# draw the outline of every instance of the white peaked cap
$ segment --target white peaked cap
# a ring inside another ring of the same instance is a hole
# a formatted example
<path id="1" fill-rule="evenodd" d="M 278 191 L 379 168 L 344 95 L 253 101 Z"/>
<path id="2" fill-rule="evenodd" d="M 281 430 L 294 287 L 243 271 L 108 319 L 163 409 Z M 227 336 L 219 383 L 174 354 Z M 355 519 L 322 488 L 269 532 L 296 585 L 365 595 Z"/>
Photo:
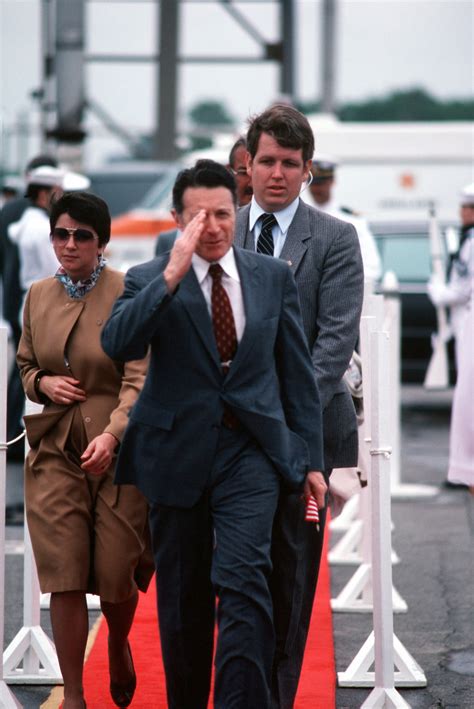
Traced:
<path id="1" fill-rule="evenodd" d="M 27 174 L 26 179 L 27 185 L 38 185 L 46 187 L 62 186 L 63 179 L 65 174 L 64 171 L 58 168 L 50 166 L 43 166 L 33 169 Z"/>
<path id="2" fill-rule="evenodd" d="M 90 187 L 91 183 L 90 179 L 86 176 L 72 171 L 67 171 L 64 175 L 62 186 L 65 191 L 81 191 L 86 190 Z"/>
<path id="3" fill-rule="evenodd" d="M 474 205 L 474 182 L 462 188 L 460 195 L 460 205 Z"/>

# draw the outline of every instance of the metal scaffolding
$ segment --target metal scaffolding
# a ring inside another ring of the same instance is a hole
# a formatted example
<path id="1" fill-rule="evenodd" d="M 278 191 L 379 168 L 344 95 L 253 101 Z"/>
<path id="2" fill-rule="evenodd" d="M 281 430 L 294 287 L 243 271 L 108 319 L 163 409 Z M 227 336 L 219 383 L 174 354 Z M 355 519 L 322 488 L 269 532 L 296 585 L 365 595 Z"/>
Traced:
<path id="1" fill-rule="evenodd" d="M 86 0 L 42 0 L 42 28 L 43 84 L 37 96 L 41 101 L 44 142 L 54 140 L 59 143 L 80 145 L 85 136 L 83 122 L 84 108 L 90 108 L 102 121 L 107 115 L 106 109 L 89 100 L 84 85 L 84 68 L 87 63 L 110 62 L 153 62 L 156 66 L 158 86 L 151 158 L 171 160 L 177 157 L 176 135 L 180 65 L 187 63 L 226 63 L 231 64 L 275 62 L 280 66 L 279 91 L 291 100 L 295 99 L 294 62 L 295 0 L 262 0 L 263 3 L 279 4 L 279 40 L 269 43 L 258 28 L 241 11 L 233 0 L 215 0 L 228 14 L 257 44 L 261 50 L 258 56 L 238 55 L 211 55 L 181 56 L 179 52 L 180 9 L 187 0 L 144 0 L 157 3 L 157 20 L 159 24 L 159 50 L 152 55 L 114 54 L 85 54 L 85 34 Z M 139 142 L 109 116 L 104 124 L 126 143 L 136 157 L 140 156 Z"/>

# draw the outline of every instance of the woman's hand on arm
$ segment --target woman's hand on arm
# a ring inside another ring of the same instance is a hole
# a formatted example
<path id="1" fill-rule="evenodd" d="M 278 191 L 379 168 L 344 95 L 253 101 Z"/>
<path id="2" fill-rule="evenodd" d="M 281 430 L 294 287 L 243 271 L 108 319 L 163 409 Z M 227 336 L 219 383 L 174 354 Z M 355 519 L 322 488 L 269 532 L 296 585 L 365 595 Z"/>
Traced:
<path id="1" fill-rule="evenodd" d="M 54 403 L 64 405 L 69 405 L 77 401 L 86 401 L 86 394 L 84 390 L 80 388 L 80 382 L 76 379 L 72 377 L 60 375 L 43 375 L 39 381 L 38 386 L 39 392 L 44 395 Z"/>
<path id="2" fill-rule="evenodd" d="M 81 469 L 94 474 L 101 475 L 105 473 L 110 466 L 114 455 L 115 450 L 119 442 L 113 434 L 107 432 L 101 434 L 93 439 L 87 447 L 81 457 L 82 462 Z"/>

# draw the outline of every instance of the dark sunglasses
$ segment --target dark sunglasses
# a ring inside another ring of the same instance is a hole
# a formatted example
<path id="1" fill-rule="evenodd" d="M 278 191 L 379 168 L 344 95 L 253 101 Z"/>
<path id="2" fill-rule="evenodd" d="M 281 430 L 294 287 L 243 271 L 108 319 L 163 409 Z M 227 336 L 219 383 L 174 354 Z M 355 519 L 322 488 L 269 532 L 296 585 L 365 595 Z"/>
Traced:
<path id="1" fill-rule="evenodd" d="M 91 230 L 80 228 L 67 228 L 55 227 L 50 235 L 51 241 L 60 244 L 64 244 L 68 242 L 71 236 L 73 237 L 75 243 L 85 243 L 93 240 L 97 238 Z"/>

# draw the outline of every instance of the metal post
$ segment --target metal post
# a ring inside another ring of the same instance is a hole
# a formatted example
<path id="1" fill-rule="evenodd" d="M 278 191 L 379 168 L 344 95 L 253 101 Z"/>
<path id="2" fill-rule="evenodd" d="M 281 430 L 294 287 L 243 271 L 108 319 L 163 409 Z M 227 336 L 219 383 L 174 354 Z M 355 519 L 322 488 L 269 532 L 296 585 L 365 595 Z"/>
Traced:
<path id="1" fill-rule="evenodd" d="M 370 373 L 370 421 L 371 435 L 370 448 L 371 462 L 369 476 L 369 484 L 371 488 L 372 574 L 374 629 L 345 672 L 338 672 L 339 686 L 376 687 L 363 705 L 364 709 L 383 707 L 401 708 L 409 706 L 394 687 L 417 687 L 426 686 L 426 678 L 421 668 L 393 633 L 393 594 L 391 561 L 390 484 L 391 449 L 390 442 L 390 394 L 386 385 L 390 378 L 389 335 L 378 327 L 370 334 L 369 345 L 371 362 Z M 369 670 L 375 663 L 375 672 Z"/>
<path id="2" fill-rule="evenodd" d="M 40 622 L 40 589 L 26 517 L 24 527 L 24 571 L 23 594 L 23 625 L 4 652 L 3 657 L 3 670 L 6 681 L 10 684 L 62 684 L 63 682 L 54 644 L 41 627 Z M 39 413 L 42 409 L 42 405 L 26 400 L 26 414 Z M 28 444 L 26 440 L 25 453 L 28 449 Z"/>
<path id="3" fill-rule="evenodd" d="M 8 369 L 7 365 L 8 331 L 6 327 L 0 327 L 0 640 L 3 649 L 4 637 L 4 613 L 5 581 L 5 506 L 6 484 L 6 456 L 7 452 L 6 439 L 7 428 L 6 424 L 7 416 L 7 387 Z M 13 709 L 21 706 L 4 682 L 3 663 L 0 667 L 0 707 L 7 709 Z"/>
<path id="4" fill-rule="evenodd" d="M 391 493 L 393 499 L 426 498 L 438 494 L 438 488 L 431 485 L 403 483 L 401 479 L 401 309 L 399 285 L 395 272 L 389 271 L 384 274 L 382 285 L 384 297 L 384 329 L 390 332 L 390 356 L 392 377 L 388 385 L 390 389 L 391 422 L 392 442 L 391 478 Z"/>
<path id="5" fill-rule="evenodd" d="M 55 28 L 55 0 L 42 0 L 41 7 L 41 42 L 42 64 L 42 88 L 40 96 L 41 116 L 41 139 L 42 151 L 50 153 L 53 149 L 52 140 L 47 134 L 54 128 L 56 101 L 55 66 L 55 50 L 54 46 Z"/>
<path id="6" fill-rule="evenodd" d="M 282 94 L 294 101 L 295 95 L 294 49 L 294 35 L 295 31 L 294 12 L 294 0 L 281 0 L 280 21 L 281 28 L 280 33 L 282 43 L 283 55 L 281 64 L 280 83 L 280 89 Z"/>
<path id="7" fill-rule="evenodd" d="M 160 0 L 159 22 L 160 52 L 156 115 L 158 126 L 153 143 L 153 157 L 162 160 L 173 160 L 177 158 L 176 141 L 176 129 L 178 82 L 177 58 L 179 23 L 179 0 Z"/>
<path id="8" fill-rule="evenodd" d="M 335 107 L 335 76 L 336 54 L 336 4 L 337 0 L 323 0 L 322 5 L 321 58 L 321 110 L 325 113 L 334 113 Z"/>

